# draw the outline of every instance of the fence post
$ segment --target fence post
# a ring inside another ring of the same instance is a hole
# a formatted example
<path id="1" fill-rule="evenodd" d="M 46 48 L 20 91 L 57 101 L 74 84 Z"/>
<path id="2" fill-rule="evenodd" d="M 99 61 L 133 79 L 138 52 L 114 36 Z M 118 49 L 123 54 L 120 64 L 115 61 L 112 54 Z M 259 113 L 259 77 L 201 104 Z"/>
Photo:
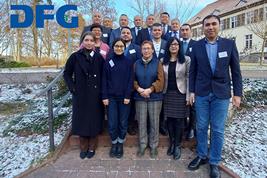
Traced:
<path id="1" fill-rule="evenodd" d="M 53 110 L 52 95 L 52 88 L 51 88 L 47 91 L 48 99 L 48 117 L 49 131 L 49 135 L 50 147 L 50 151 L 54 151 L 55 150 L 54 139 L 54 133 L 53 122 L 54 118 L 53 114 Z"/>

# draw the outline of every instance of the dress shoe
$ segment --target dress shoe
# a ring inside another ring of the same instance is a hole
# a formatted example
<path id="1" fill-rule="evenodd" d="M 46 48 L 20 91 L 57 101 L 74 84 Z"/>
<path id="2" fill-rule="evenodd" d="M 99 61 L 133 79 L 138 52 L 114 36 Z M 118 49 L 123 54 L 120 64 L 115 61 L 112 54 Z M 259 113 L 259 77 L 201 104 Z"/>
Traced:
<path id="1" fill-rule="evenodd" d="M 80 158 L 83 159 L 87 156 L 87 151 L 81 151 L 80 154 Z"/>
<path id="2" fill-rule="evenodd" d="M 206 164 L 208 161 L 207 157 L 206 159 L 201 159 L 198 155 L 196 158 L 189 163 L 188 168 L 190 170 L 197 170 L 198 169 L 200 165 Z"/>
<path id="3" fill-rule="evenodd" d="M 129 126 L 127 131 L 129 135 L 136 135 L 137 133 L 137 128 L 136 130 L 135 126 L 131 125 Z"/>
<path id="4" fill-rule="evenodd" d="M 210 165 L 210 178 L 221 178 L 220 170 L 219 169 L 217 165 Z"/>
<path id="5" fill-rule="evenodd" d="M 93 157 L 95 154 L 95 150 L 89 150 L 87 154 L 87 158 L 89 158 L 89 159 Z"/>
<path id="6" fill-rule="evenodd" d="M 112 144 L 109 154 L 110 157 L 112 158 L 116 156 L 117 150 L 117 144 Z"/>
<path id="7" fill-rule="evenodd" d="M 168 157 L 169 156 L 173 155 L 174 148 L 174 144 L 172 142 L 168 148 L 167 153 Z"/>
<path id="8" fill-rule="evenodd" d="M 123 143 L 117 143 L 117 147 L 116 158 L 121 158 L 123 155 Z"/>
<path id="9" fill-rule="evenodd" d="M 186 136 L 187 140 L 194 138 L 194 129 L 190 129 L 188 133 L 187 134 L 187 138 Z"/>
<path id="10" fill-rule="evenodd" d="M 137 152 L 137 156 L 140 157 L 144 156 L 146 148 L 140 147 L 139 148 Z"/>
<path id="11" fill-rule="evenodd" d="M 168 134 L 168 132 L 166 128 L 164 127 L 160 127 L 159 130 L 160 134 L 164 136 L 167 136 Z"/>
<path id="12" fill-rule="evenodd" d="M 152 148 L 150 151 L 150 156 L 153 160 L 154 159 L 157 157 L 158 153 L 157 148 Z"/>
<path id="13" fill-rule="evenodd" d="M 174 160 L 178 160 L 181 156 L 181 147 L 179 146 L 175 146 L 174 149 L 173 154 L 173 158 Z"/>

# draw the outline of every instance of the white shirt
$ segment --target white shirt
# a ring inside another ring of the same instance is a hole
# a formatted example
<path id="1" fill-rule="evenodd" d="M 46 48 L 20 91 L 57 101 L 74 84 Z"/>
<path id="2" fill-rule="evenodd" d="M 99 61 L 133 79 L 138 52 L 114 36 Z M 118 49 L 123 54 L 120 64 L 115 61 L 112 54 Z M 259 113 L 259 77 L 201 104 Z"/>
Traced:
<path id="1" fill-rule="evenodd" d="M 154 39 L 152 40 L 154 49 L 157 57 L 159 56 L 161 44 L 161 40 L 158 42 L 157 43 Z"/>

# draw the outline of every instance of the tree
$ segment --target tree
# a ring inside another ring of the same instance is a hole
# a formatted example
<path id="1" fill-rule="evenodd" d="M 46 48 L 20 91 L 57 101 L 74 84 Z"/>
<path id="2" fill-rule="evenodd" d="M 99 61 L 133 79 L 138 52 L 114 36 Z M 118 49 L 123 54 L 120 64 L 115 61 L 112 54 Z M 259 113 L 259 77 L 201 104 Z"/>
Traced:
<path id="1" fill-rule="evenodd" d="M 98 11 L 101 12 L 102 16 L 102 17 L 107 16 L 111 18 L 114 22 L 116 19 L 117 13 L 115 8 L 114 6 L 114 2 L 111 0 L 71 0 L 71 3 L 76 5 L 79 6 L 80 13 L 84 15 L 89 15 L 91 18 L 94 11 Z M 68 0 L 64 0 L 66 1 Z"/>
<path id="2" fill-rule="evenodd" d="M 186 1 L 182 1 L 174 0 L 176 1 L 158 0 L 129 0 L 129 3 L 131 3 L 131 8 L 139 15 L 144 19 L 147 15 L 152 14 L 154 15 L 156 19 L 160 19 L 159 18 L 161 12 L 166 11 L 170 13 L 172 17 L 172 18 L 176 18 L 180 20 L 182 22 L 186 22 L 188 19 L 192 14 L 199 1 L 195 0 Z M 172 8 L 167 8 L 170 7 Z"/>
<path id="3" fill-rule="evenodd" d="M 254 10 L 252 18 L 248 21 L 249 23 L 249 24 L 245 26 L 253 33 L 257 36 L 262 39 L 261 48 L 260 54 L 261 52 L 259 63 L 260 61 L 260 65 L 263 65 L 264 58 L 264 54 L 265 44 L 267 44 L 267 20 L 265 15 L 264 14 L 264 2 L 263 4 L 263 8 L 261 8 L 258 10 Z"/>

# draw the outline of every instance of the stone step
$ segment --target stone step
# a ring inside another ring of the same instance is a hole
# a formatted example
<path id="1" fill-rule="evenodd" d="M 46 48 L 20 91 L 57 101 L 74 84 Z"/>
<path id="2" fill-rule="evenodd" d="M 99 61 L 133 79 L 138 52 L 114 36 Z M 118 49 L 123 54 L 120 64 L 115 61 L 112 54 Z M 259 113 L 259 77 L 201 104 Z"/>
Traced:
<path id="1" fill-rule="evenodd" d="M 109 136 L 107 132 L 105 132 L 98 136 L 98 146 L 101 147 L 107 147 L 111 146 L 110 136 Z M 137 147 L 138 145 L 138 135 L 129 135 L 129 133 L 126 137 L 126 140 L 124 145 L 127 147 Z M 68 140 L 69 146 L 74 147 L 79 146 L 80 142 L 79 140 L 79 136 L 75 135 L 70 135 L 69 139 Z M 168 147 L 169 143 L 169 139 L 168 136 L 159 135 L 159 146 L 162 147 Z M 183 140 L 182 145 L 183 148 L 194 148 L 196 144 L 196 141 L 194 139 L 187 141 L 188 140 Z"/>

